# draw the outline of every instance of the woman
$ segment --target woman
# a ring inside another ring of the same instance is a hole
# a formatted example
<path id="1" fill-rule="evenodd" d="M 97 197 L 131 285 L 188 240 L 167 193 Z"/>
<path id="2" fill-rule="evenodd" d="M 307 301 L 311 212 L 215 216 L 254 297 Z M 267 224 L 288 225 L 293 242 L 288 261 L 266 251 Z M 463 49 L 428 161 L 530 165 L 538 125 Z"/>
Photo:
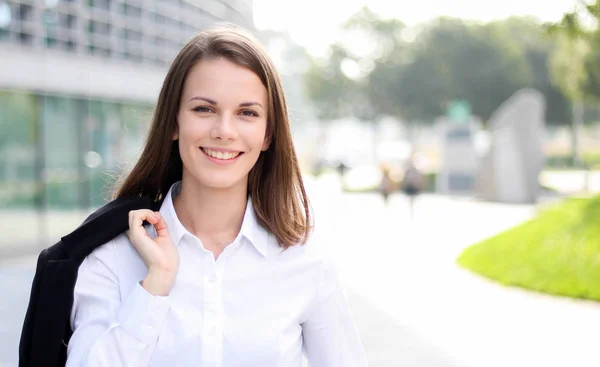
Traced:
<path id="1" fill-rule="evenodd" d="M 140 159 L 118 189 L 117 197 L 147 195 L 162 203 L 159 212 L 140 210 L 130 212 L 129 230 L 95 251 L 81 264 L 75 289 L 71 323 L 74 331 L 68 346 L 68 366 L 301 366 L 303 349 L 310 366 L 366 366 L 365 357 L 347 304 L 332 267 L 305 243 L 311 230 L 309 206 L 292 142 L 286 104 L 280 80 L 270 60 L 255 39 L 243 31 L 231 28 L 220 28 L 203 32 L 187 44 L 173 62 L 162 87 L 147 142 Z"/>

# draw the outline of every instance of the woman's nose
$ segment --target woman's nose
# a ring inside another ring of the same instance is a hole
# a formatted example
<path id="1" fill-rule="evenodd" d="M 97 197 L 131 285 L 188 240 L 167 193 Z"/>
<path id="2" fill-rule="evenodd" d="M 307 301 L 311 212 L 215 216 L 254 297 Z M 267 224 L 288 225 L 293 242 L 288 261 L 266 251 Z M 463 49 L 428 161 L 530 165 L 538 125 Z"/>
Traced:
<path id="1" fill-rule="evenodd" d="M 234 116 L 228 113 L 223 113 L 218 116 L 215 121 L 215 124 L 212 130 L 212 136 L 214 139 L 227 140 L 231 140 L 236 138 L 237 134 L 235 127 L 235 121 Z"/>

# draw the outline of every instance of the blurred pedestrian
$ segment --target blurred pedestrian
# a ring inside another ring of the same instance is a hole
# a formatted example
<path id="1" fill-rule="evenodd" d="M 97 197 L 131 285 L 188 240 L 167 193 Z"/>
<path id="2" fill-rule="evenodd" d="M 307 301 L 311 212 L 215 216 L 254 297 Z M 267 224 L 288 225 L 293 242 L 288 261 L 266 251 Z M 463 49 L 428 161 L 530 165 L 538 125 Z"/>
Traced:
<path id="1" fill-rule="evenodd" d="M 407 160 L 404 169 L 404 174 L 402 182 L 402 190 L 407 197 L 409 202 L 409 216 L 412 220 L 414 216 L 414 210 L 415 202 L 417 197 L 423 189 L 425 183 L 424 176 L 416 166 L 415 161 L 415 153 L 413 152 Z"/>
<path id="2" fill-rule="evenodd" d="M 349 168 L 344 162 L 343 160 L 339 160 L 337 164 L 336 163 L 336 168 L 338 175 L 342 191 L 346 191 L 347 187 L 346 183 L 346 179 L 345 175 Z"/>
<path id="3" fill-rule="evenodd" d="M 395 191 L 396 187 L 394 180 L 391 176 L 390 167 L 387 165 L 381 165 L 381 178 L 379 186 L 379 192 L 382 196 L 385 205 L 388 205 L 389 196 Z"/>
<path id="4" fill-rule="evenodd" d="M 345 174 L 349 168 L 345 163 L 343 160 L 339 160 L 336 165 L 336 169 L 340 178 L 344 179 Z"/>
<path id="5" fill-rule="evenodd" d="M 291 136 L 287 109 L 280 78 L 266 52 L 250 34 L 236 28 L 228 27 L 203 31 L 186 45 L 173 62 L 162 87 L 147 141 L 140 159 L 121 184 L 115 197 L 147 196 L 161 203 L 160 211 L 138 210 L 129 213 L 129 230 L 94 251 L 79 268 L 71 317 L 72 336 L 68 344 L 67 366 L 286 366 L 301 366 L 303 351 L 310 366 L 366 366 L 365 355 L 346 300 L 333 267 L 305 243 L 311 231 L 311 215 Z"/>

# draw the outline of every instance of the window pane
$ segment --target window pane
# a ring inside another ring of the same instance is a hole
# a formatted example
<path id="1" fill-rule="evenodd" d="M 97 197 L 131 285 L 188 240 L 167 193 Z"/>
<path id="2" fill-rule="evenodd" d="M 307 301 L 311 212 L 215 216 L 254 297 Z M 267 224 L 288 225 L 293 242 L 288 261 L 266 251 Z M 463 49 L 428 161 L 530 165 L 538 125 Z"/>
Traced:
<path id="1" fill-rule="evenodd" d="M 46 205 L 50 208 L 60 208 L 65 209 L 79 207 L 84 199 L 79 184 L 80 179 L 79 174 L 80 148 L 81 140 L 79 139 L 78 112 L 75 100 L 66 97 L 50 96 L 42 96 L 42 109 L 41 118 L 44 152 L 45 167 L 44 171 L 45 181 Z"/>
<path id="2" fill-rule="evenodd" d="M 0 128 L 2 132 L 0 136 L 0 207 L 34 207 L 38 198 L 36 180 L 36 161 L 35 157 L 37 133 L 37 112 L 35 95 L 17 92 L 0 92 Z"/>
<path id="3" fill-rule="evenodd" d="M 13 91 L 0 91 L 0 128 L 2 132 L 0 136 L 0 219 L 0 231 L 2 235 L 0 239 L 0 247 L 5 249 L 12 248 L 18 251 L 24 248 L 40 247 L 39 239 L 43 229 L 40 222 L 38 209 L 41 196 L 41 187 L 37 175 L 36 148 L 38 136 L 37 121 L 37 100 L 34 95 Z"/>

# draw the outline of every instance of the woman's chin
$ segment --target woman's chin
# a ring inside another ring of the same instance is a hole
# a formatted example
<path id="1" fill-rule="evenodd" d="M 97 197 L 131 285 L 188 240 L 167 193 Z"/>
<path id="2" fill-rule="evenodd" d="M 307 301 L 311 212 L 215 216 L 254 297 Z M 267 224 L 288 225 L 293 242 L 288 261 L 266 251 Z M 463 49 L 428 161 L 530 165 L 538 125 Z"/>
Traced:
<path id="1" fill-rule="evenodd" d="M 239 187 L 246 188 L 247 182 L 247 175 L 246 178 L 232 177 L 202 177 L 198 180 L 201 185 L 207 188 L 215 190 L 231 190 L 235 189 Z"/>

